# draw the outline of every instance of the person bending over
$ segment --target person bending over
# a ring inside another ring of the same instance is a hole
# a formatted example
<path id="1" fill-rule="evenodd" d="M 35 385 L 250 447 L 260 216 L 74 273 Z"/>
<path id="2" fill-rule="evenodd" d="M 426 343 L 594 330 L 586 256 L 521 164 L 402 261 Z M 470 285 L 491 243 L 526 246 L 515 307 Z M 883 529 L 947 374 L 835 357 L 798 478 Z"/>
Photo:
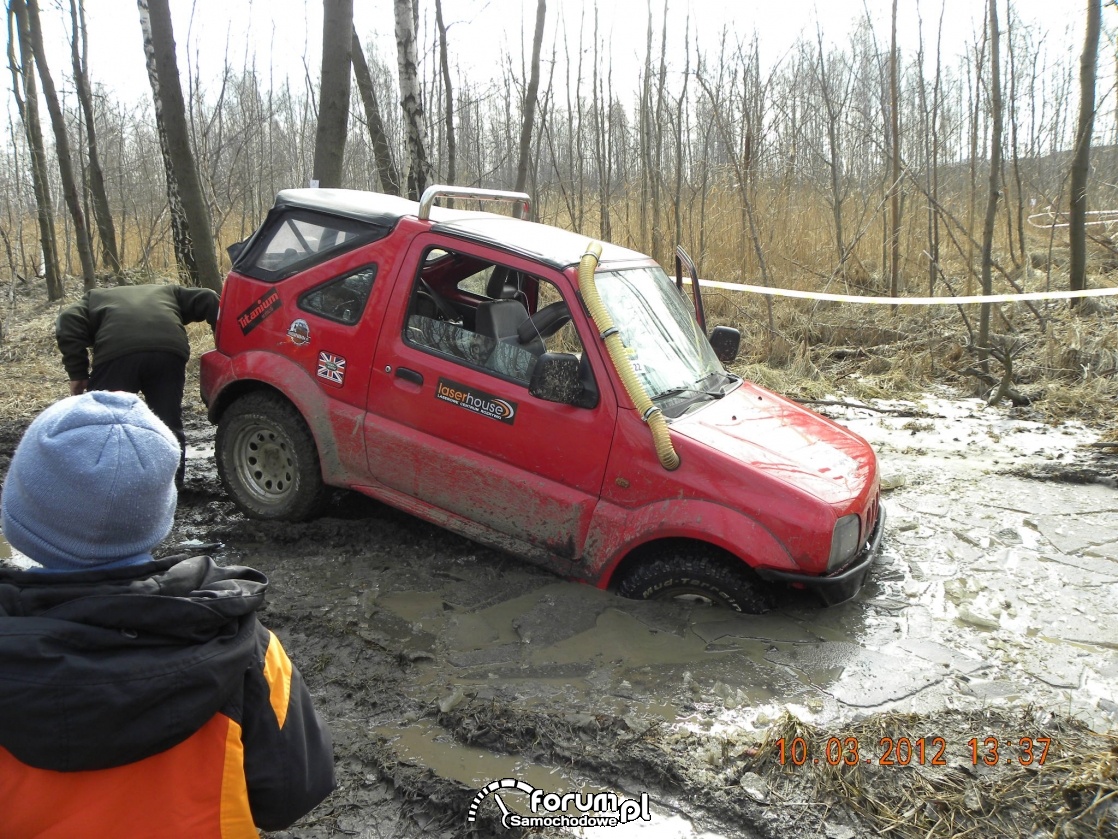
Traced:
<path id="1" fill-rule="evenodd" d="M 88 390 L 119 390 L 143 394 L 150 408 L 174 433 L 180 444 L 180 463 L 176 481 L 182 488 L 185 472 L 185 435 L 183 429 L 182 406 L 185 383 L 185 368 L 191 352 L 184 324 L 205 321 L 215 327 L 219 304 L 219 296 L 210 289 L 152 284 L 91 289 L 80 300 L 61 311 L 56 322 L 56 338 L 70 382 L 71 396 Z M 88 349 L 94 350 L 91 370 Z"/>

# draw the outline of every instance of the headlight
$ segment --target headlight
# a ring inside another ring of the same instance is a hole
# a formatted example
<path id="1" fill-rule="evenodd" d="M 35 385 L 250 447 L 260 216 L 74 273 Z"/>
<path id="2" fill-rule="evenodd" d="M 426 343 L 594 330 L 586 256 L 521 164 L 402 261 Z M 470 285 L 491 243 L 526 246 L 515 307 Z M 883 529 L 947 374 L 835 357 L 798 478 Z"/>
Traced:
<path id="1" fill-rule="evenodd" d="M 841 567 L 853 559 L 859 548 L 860 522 L 857 515 L 847 515 L 837 521 L 833 532 L 831 549 L 827 568 L 829 572 Z"/>

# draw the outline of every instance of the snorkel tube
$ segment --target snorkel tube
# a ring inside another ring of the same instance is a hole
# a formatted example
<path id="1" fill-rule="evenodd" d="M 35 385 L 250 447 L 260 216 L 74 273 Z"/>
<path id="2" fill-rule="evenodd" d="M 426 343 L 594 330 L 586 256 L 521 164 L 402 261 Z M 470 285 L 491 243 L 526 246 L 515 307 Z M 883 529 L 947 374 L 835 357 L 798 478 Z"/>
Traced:
<path id="1" fill-rule="evenodd" d="M 590 315 L 604 342 L 612 362 L 620 377 L 626 392 L 634 404 L 642 419 L 650 428 L 658 458 L 662 466 L 670 471 L 679 467 L 680 459 L 671 441 L 666 421 L 660 409 L 652 401 L 638 378 L 616 327 L 597 290 L 594 276 L 602 251 L 602 245 L 597 242 L 590 242 L 579 263 L 578 274 L 579 288 Z"/>

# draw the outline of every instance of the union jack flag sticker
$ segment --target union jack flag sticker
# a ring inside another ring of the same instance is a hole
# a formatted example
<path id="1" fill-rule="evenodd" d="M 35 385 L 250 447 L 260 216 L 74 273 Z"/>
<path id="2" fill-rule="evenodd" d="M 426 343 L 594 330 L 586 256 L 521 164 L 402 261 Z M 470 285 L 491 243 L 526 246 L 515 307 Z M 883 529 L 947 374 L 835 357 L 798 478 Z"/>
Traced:
<path id="1" fill-rule="evenodd" d="M 342 386 L 344 382 L 346 361 L 344 357 L 327 352 L 321 351 L 318 356 L 317 371 L 317 376 L 336 386 Z"/>

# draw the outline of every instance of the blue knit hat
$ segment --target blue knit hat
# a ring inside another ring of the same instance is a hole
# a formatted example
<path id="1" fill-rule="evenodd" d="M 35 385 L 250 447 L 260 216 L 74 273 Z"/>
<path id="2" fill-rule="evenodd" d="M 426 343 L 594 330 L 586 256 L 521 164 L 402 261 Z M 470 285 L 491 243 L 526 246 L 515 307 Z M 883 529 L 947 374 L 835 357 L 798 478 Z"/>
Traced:
<path id="1" fill-rule="evenodd" d="M 61 400 L 45 410 L 30 424 L 15 451 L 3 487 L 0 514 L 4 536 L 11 545 L 48 570 L 68 571 L 136 565 L 151 559 L 150 551 L 170 533 L 177 501 L 175 476 L 180 460 L 180 447 L 174 435 L 135 394 L 122 392 L 94 391 Z"/>

